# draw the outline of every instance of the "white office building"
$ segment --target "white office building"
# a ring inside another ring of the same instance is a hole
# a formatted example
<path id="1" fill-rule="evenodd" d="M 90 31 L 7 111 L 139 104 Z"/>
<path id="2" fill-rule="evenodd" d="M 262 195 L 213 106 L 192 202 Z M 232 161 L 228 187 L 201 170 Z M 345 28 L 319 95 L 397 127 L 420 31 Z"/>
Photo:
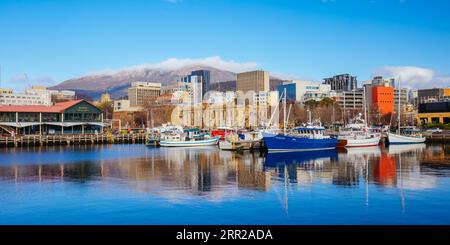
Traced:
<path id="1" fill-rule="evenodd" d="M 49 93 L 40 93 L 42 94 L 36 93 L 14 93 L 14 91 L 10 89 L 0 89 L 0 105 L 37 105 L 50 106 L 52 105 L 51 96 Z"/>

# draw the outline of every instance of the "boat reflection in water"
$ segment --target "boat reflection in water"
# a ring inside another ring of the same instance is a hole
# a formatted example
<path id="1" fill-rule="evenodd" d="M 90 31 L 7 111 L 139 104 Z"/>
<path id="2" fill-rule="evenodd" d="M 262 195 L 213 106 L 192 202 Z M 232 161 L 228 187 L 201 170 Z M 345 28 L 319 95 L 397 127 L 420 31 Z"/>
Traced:
<path id="1" fill-rule="evenodd" d="M 118 145 L 23 148 L 19 150 L 0 149 L 0 208 L 5 211 L 0 214 L 0 223 L 67 223 L 100 223 L 163 224 L 264 224 L 347 224 L 426 223 L 450 223 L 450 218 L 445 211 L 450 201 L 450 158 L 449 145 L 412 145 L 392 146 L 388 148 L 373 147 L 323 151 L 261 154 L 248 152 L 240 153 L 221 151 L 215 147 L 181 148 L 149 148 L 139 145 Z M 123 210 L 127 210 L 127 215 L 123 216 Z M 76 211 L 76 215 L 67 215 Z"/>

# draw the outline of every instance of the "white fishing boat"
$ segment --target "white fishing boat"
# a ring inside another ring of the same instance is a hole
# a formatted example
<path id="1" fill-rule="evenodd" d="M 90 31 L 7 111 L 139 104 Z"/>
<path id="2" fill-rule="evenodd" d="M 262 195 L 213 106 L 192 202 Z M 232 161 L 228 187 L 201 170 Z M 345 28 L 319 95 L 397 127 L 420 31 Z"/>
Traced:
<path id="1" fill-rule="evenodd" d="M 191 147 L 208 146 L 217 145 L 221 137 L 213 137 L 208 134 L 204 134 L 198 129 L 187 129 L 180 132 L 179 130 L 162 133 L 161 138 L 159 145 L 163 147 Z"/>
<path id="2" fill-rule="evenodd" d="M 398 96 L 398 109 L 397 111 L 398 117 L 397 121 L 398 127 L 397 133 L 394 133 L 388 132 L 388 140 L 389 144 L 418 144 L 426 142 L 426 138 L 422 136 L 421 132 L 417 129 L 414 127 L 407 127 L 402 129 L 401 124 L 401 102 L 400 97 L 402 96 Z M 399 82 L 398 88 L 400 92 L 400 80 Z"/>
<path id="3" fill-rule="evenodd" d="M 422 136 L 422 135 L 419 130 L 418 130 L 414 128 L 410 128 L 412 129 L 408 129 L 400 130 L 400 133 L 393 133 L 389 132 L 388 134 L 388 138 L 389 144 L 420 144 L 425 142 L 426 138 Z"/>
<path id="4" fill-rule="evenodd" d="M 364 119 L 362 118 L 362 114 L 360 113 L 350 122 L 352 123 L 347 124 L 343 131 L 340 132 L 338 138 L 338 147 L 370 147 L 379 145 L 381 137 L 381 133 L 369 127 L 367 121 L 367 110 L 366 103 L 364 103 Z M 363 95 L 365 96 L 365 88 Z M 366 100 L 364 96 L 364 102 Z"/>
<path id="5" fill-rule="evenodd" d="M 341 131 L 338 137 L 339 142 L 338 143 L 338 147 L 370 147 L 379 145 L 381 135 L 379 132 L 375 132 L 365 124 L 363 120 L 359 117 L 355 118 L 353 123 L 348 124 L 343 131 Z"/>

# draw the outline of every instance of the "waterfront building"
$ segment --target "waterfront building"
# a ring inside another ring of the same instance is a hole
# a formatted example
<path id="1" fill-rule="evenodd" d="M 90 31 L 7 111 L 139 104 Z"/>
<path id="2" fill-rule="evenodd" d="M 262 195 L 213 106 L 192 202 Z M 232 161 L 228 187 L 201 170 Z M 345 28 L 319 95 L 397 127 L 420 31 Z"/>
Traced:
<path id="1" fill-rule="evenodd" d="M 224 93 L 216 91 L 201 104 L 197 105 L 187 104 L 183 103 L 178 105 L 179 113 L 177 122 L 171 122 L 174 124 L 180 124 L 184 126 L 210 128 L 224 127 L 243 128 L 266 126 L 275 107 L 278 103 L 278 91 L 260 92 L 254 94 L 249 98 L 239 98 L 238 93 L 232 91 L 228 91 Z M 278 122 L 273 122 L 276 126 Z"/>
<path id="2" fill-rule="evenodd" d="M 336 101 L 340 107 L 345 112 L 362 110 L 364 105 L 363 98 L 364 98 L 364 94 L 362 89 L 357 89 L 359 90 L 347 91 L 343 91 L 338 93 L 337 92 L 335 97 Z"/>
<path id="3" fill-rule="evenodd" d="M 142 119 L 140 120 L 139 119 L 142 115 L 142 107 L 136 106 L 135 107 L 131 106 L 130 100 L 121 99 L 123 100 L 114 100 L 113 104 L 112 127 L 114 129 L 120 129 L 124 128 L 126 129 L 131 128 L 135 128 L 139 127 L 142 123 Z M 141 121 L 139 125 L 135 121 Z"/>
<path id="4" fill-rule="evenodd" d="M 260 70 L 256 71 L 252 71 L 240 73 L 237 74 L 236 89 L 236 91 L 241 91 L 245 93 L 249 91 L 260 92 L 258 91 L 268 92 L 270 89 L 270 85 L 269 72 Z"/>
<path id="5" fill-rule="evenodd" d="M 128 98 L 130 101 L 130 106 L 135 107 L 142 107 L 146 105 L 146 103 L 153 103 L 160 96 L 161 92 L 161 83 L 143 82 L 133 82 L 130 88 L 128 88 Z"/>
<path id="6" fill-rule="evenodd" d="M 14 91 L 9 89 L 1 89 L 0 94 L 0 105 L 37 105 L 48 106 L 52 105 L 51 95 L 48 93 L 14 93 Z"/>
<path id="7" fill-rule="evenodd" d="M 101 110 L 92 104 L 84 100 L 76 100 L 74 101 L 57 103 L 51 106 L 35 105 L 20 105 L 10 106 L 0 105 L 0 129 L 2 133 L 15 134 L 72 134 L 101 132 L 104 126 L 103 121 L 103 115 Z"/>
<path id="8" fill-rule="evenodd" d="M 286 88 L 287 100 L 295 102 L 303 103 L 309 100 L 314 100 L 319 101 L 326 97 L 331 97 L 332 93 L 331 92 L 331 86 L 328 84 L 324 84 L 314 83 L 309 81 L 287 80 L 278 86 L 278 92 L 280 96 Z"/>
<path id="9" fill-rule="evenodd" d="M 131 108 L 130 104 L 130 100 L 126 100 L 122 99 L 123 100 L 114 100 L 113 105 L 113 110 L 114 112 L 121 111 L 126 111 L 130 109 Z"/>
<path id="10" fill-rule="evenodd" d="M 371 111 L 376 112 L 380 115 L 383 116 L 388 115 L 394 112 L 394 88 L 389 86 L 372 86 L 370 90 L 369 90 L 371 93 L 371 97 L 367 97 L 367 102 L 369 106 L 367 107 L 371 108 Z"/>
<path id="11" fill-rule="evenodd" d="M 399 88 L 394 88 L 394 111 L 396 111 L 397 113 L 399 102 L 399 95 L 400 97 L 400 109 L 403 113 L 409 105 L 409 90 L 408 88 L 404 88 L 398 89 Z"/>
<path id="12" fill-rule="evenodd" d="M 409 99 L 410 90 L 407 88 L 400 88 L 402 89 L 395 88 L 396 83 L 394 78 L 385 79 L 381 76 L 376 76 L 371 80 L 365 81 L 363 85 L 365 89 L 366 97 L 365 95 L 367 106 L 370 112 L 378 114 L 381 116 L 385 116 L 397 111 L 398 110 L 399 96 L 400 98 L 401 110 L 405 111 L 408 106 L 410 106 Z"/>
<path id="13" fill-rule="evenodd" d="M 336 96 L 336 93 L 334 92 L 328 91 L 330 92 L 316 91 L 307 91 L 304 95 L 303 100 L 303 104 L 308 101 L 314 100 L 315 101 L 319 102 L 326 98 L 331 98 Z"/>
<path id="14" fill-rule="evenodd" d="M 446 100 L 448 101 L 432 102 L 420 103 L 419 105 L 417 119 L 419 123 L 419 124 L 438 123 L 449 124 L 450 122 L 450 100 Z"/>
<path id="15" fill-rule="evenodd" d="M 356 76 L 352 76 L 349 74 L 340 74 L 342 75 L 337 75 L 329 78 L 325 78 L 323 84 L 327 84 L 331 86 L 331 90 L 338 92 L 349 91 L 357 90 L 358 89 L 357 84 L 357 78 Z"/>

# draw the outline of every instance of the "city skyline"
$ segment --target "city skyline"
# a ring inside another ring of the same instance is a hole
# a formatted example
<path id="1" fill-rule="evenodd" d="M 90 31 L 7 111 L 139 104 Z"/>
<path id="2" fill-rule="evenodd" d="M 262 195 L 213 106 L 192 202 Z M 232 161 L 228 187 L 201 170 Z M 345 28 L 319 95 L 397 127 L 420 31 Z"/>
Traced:
<path id="1" fill-rule="evenodd" d="M 157 0 L 153 1 L 116 2 L 106 5 L 104 1 L 67 1 L 63 2 L 43 1 L 1 1 L 0 6 L 0 26 L 5 37 L 0 42 L 1 87 L 23 90 L 30 84 L 55 85 L 68 79 L 99 72 L 111 72 L 130 67 L 156 67 L 167 68 L 198 63 L 236 72 L 263 69 L 284 77 L 322 82 L 323 78 L 345 73 L 357 76 L 359 84 L 377 75 L 397 78 L 401 76 L 404 86 L 417 88 L 450 86 L 450 76 L 447 58 L 450 53 L 450 18 L 444 14 L 450 5 L 447 1 L 415 1 L 411 0 L 371 1 L 316 0 L 305 2 L 279 1 L 217 1 L 211 2 L 195 0 L 172 1 Z"/>

